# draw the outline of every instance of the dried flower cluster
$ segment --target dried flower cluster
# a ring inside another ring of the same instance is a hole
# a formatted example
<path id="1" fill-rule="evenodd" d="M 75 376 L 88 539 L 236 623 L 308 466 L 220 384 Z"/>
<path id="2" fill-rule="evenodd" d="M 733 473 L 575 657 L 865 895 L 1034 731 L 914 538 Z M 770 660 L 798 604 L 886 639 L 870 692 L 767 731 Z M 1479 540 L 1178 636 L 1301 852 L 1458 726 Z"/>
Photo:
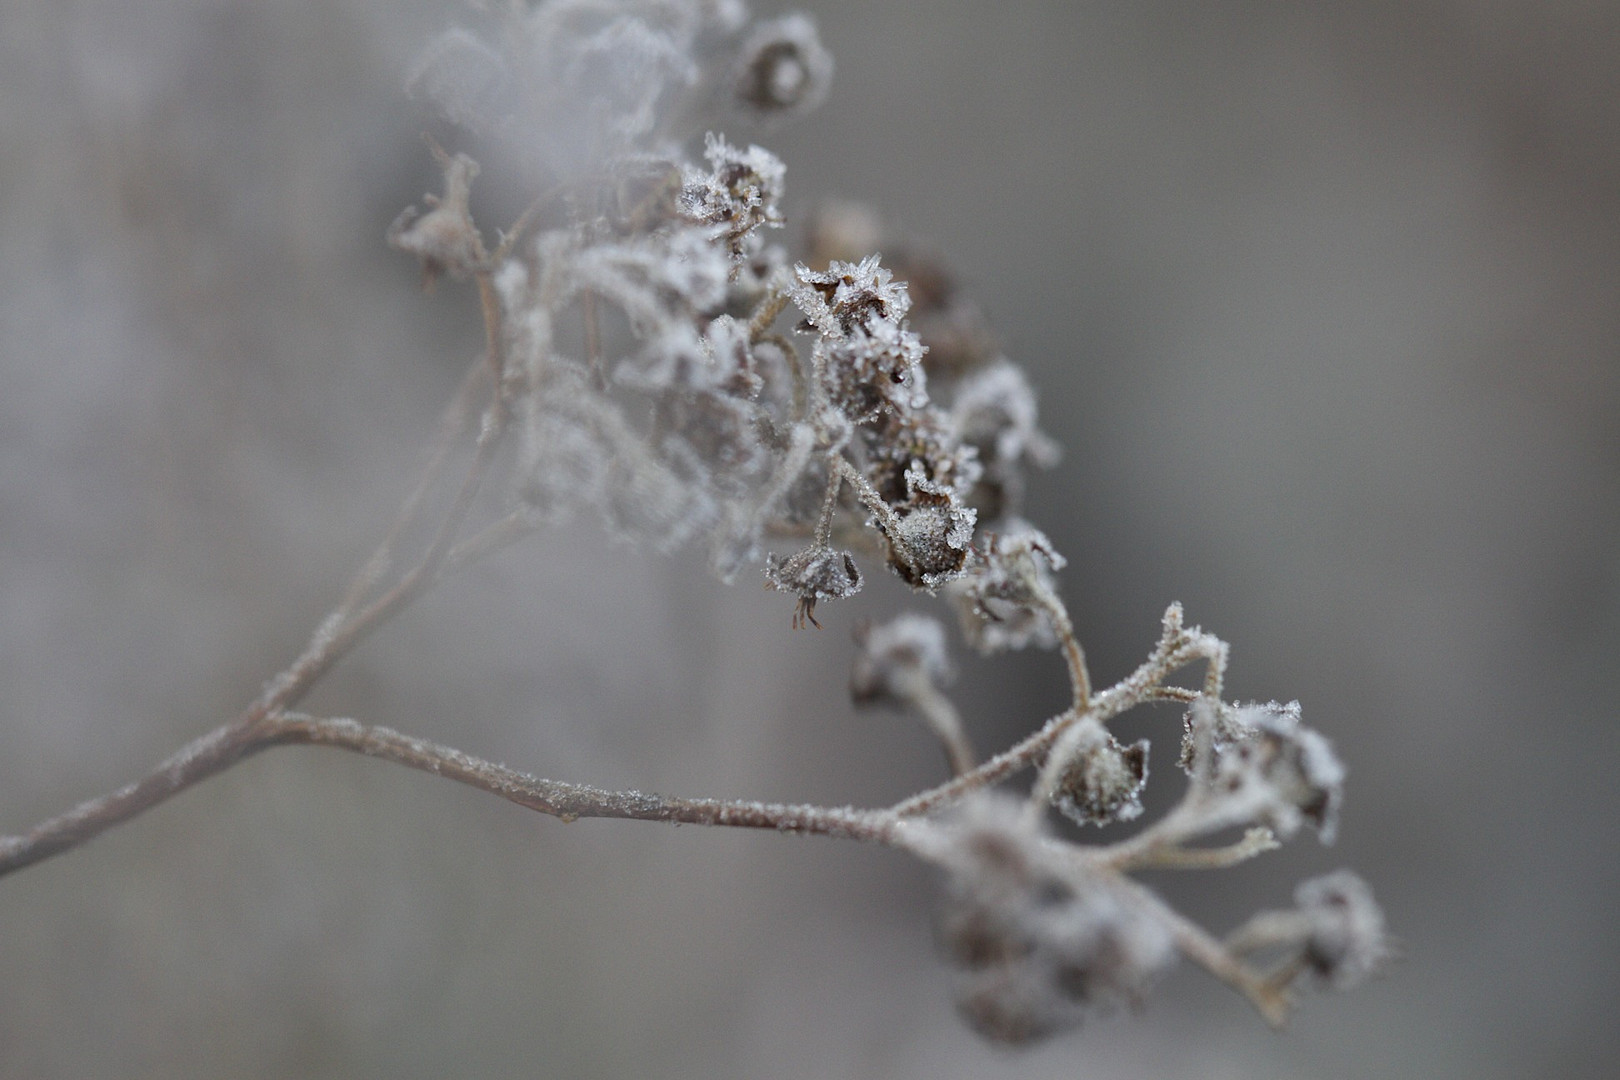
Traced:
<path id="1" fill-rule="evenodd" d="M 784 224 L 784 164 L 763 147 L 728 140 L 709 124 L 777 122 L 811 109 L 826 95 L 833 65 L 805 16 L 751 22 L 741 0 L 548 0 L 509 7 L 478 32 L 455 28 L 428 47 L 408 85 L 472 146 L 489 145 L 532 201 L 502 232 L 478 223 L 480 162 L 432 143 L 444 190 L 396 219 L 387 242 L 420 261 L 427 284 L 443 275 L 476 283 L 484 317 L 487 407 L 478 426 L 465 399 L 448 433 L 474 437 L 474 462 L 421 561 L 388 584 L 397 538 L 423 516 L 447 455 L 439 453 L 394 531 L 305 651 L 242 716 L 184 749 L 153 776 L 0 844 L 0 874 L 64 849 L 263 747 L 296 741 L 341 747 L 449 776 L 550 814 L 640 818 L 837 835 L 901 848 L 940 867 L 948 878 L 939 941 L 960 974 L 958 1006 L 974 1029 L 998 1043 L 1027 1044 L 1119 1004 L 1136 1005 L 1178 954 L 1206 967 L 1279 1023 L 1301 974 L 1333 988 L 1354 985 L 1379 968 L 1390 947 L 1369 888 L 1346 870 L 1300 885 L 1293 911 L 1260 913 L 1223 943 L 1177 914 L 1129 875 L 1141 869 L 1230 867 L 1309 827 L 1332 841 L 1346 772 L 1326 739 L 1301 724 L 1298 704 L 1235 705 L 1222 697 L 1228 646 L 1168 610 L 1155 651 L 1131 677 L 1097 693 L 1053 576 L 1066 564 L 1046 535 L 1022 517 L 1025 469 L 1054 463 L 1057 446 L 1040 430 L 1032 388 L 938 262 L 906 253 L 885 263 L 866 249 L 881 229 L 862 209 L 832 206 L 813 223 L 803 262 L 772 241 Z M 752 568 L 794 599 L 793 624 L 817 624 L 818 605 L 857 593 L 873 558 L 918 592 L 945 594 L 968 645 L 985 654 L 1031 646 L 1061 649 L 1073 686 L 1073 703 L 1020 742 L 981 764 L 945 688 L 953 674 L 942 624 L 914 613 L 856 629 L 854 701 L 914 712 L 944 747 L 953 777 L 882 811 L 664 798 L 541 780 L 380 728 L 298 715 L 289 709 L 362 635 L 445 573 L 560 516 L 595 512 L 613 535 L 665 550 L 701 541 L 722 580 Z M 1107 724 L 1134 706 L 1168 699 L 1186 707 L 1179 763 L 1189 779 L 1182 802 L 1158 820 L 1111 844 L 1080 844 L 1072 828 L 1138 819 L 1149 771 L 1149 741 L 1121 744 Z M 484 478 L 503 466 L 511 477 L 502 518 L 469 536 L 462 531 Z M 1025 767 L 1037 772 L 1025 797 L 996 788 Z M 1197 690 L 1171 681 L 1192 664 L 1205 669 Z"/>

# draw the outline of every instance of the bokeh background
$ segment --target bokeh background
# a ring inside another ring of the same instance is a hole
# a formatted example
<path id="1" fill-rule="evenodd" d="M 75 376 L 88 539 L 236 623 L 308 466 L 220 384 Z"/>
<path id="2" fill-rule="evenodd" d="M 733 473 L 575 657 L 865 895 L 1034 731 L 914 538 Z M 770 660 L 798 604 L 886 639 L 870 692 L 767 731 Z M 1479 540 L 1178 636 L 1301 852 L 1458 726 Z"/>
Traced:
<path id="1" fill-rule="evenodd" d="M 814 0 L 838 81 L 820 113 L 764 140 L 789 163 L 789 210 L 799 223 L 821 198 L 859 197 L 954 265 L 1033 379 L 1065 460 L 1033 485 L 1031 512 L 1071 561 L 1062 582 L 1100 681 L 1120 677 L 1146 653 L 1169 600 L 1233 643 L 1235 695 L 1300 700 L 1352 769 L 1342 836 L 1331 850 L 1306 840 L 1233 873 L 1155 882 L 1217 931 L 1286 898 L 1297 879 L 1348 864 L 1372 881 L 1404 946 L 1389 976 L 1348 996 L 1311 997 L 1279 1035 L 1205 975 L 1183 964 L 1146 1006 L 1016 1056 L 987 1049 L 956 1022 L 929 929 L 936 881 L 898 855 L 824 841 L 607 822 L 563 824 L 404 770 L 308 748 L 264 754 L 82 849 L 0 882 L 0 1076 L 1073 1077 L 1598 1077 L 1620 1053 L 1615 658 L 1620 651 L 1620 6 L 1551 0 L 1208 4 Z M 417 293 L 415 268 L 381 243 L 387 222 L 434 182 L 401 81 L 412 55 L 459 12 L 430 1 L 3 0 L 0 35 L 0 830 L 18 829 L 129 779 L 237 709 L 293 654 L 387 521 L 479 331 L 466 289 Z M 311 701 L 555 777 L 681 793 L 882 804 L 938 778 L 939 752 L 901 716 L 853 713 L 841 693 L 856 618 L 926 604 L 885 579 L 798 634 L 783 596 L 708 580 L 697 554 L 662 560 L 609 544 L 585 523 L 544 536 L 456 580 L 368 643 Z M 1064 701 L 1060 662 L 1041 655 L 965 663 L 957 694 L 981 747 L 1010 741 Z M 1156 737 L 1155 771 L 1172 790 L 1176 715 L 1161 710 L 1122 729 Z"/>

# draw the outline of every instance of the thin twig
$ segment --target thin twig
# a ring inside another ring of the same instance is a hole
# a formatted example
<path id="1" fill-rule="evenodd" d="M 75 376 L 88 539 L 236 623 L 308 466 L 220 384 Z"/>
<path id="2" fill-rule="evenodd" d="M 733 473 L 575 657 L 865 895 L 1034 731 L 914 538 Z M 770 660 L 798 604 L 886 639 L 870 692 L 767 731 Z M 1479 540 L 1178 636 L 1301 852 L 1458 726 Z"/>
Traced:
<path id="1" fill-rule="evenodd" d="M 1255 827 L 1247 831 L 1242 839 L 1231 844 L 1210 848 L 1188 848 L 1176 843 L 1163 841 L 1138 844 L 1130 841 L 1102 850 L 1100 861 L 1114 870 L 1127 873 L 1145 869 L 1222 869 L 1232 867 L 1264 853 L 1279 848 L 1280 844 L 1270 829 Z"/>
<path id="2" fill-rule="evenodd" d="M 429 493 L 438 481 L 456 443 L 463 436 L 476 413 L 473 404 L 481 377 L 488 370 L 486 357 L 480 356 L 466 371 L 450 404 L 446 407 L 433 437 L 432 446 L 420 476 L 398 512 L 382 542 L 352 581 L 344 598 L 334 613 L 335 618 L 346 619 L 387 571 L 394 557 L 394 548 L 404 531 L 416 521 Z"/>
<path id="3" fill-rule="evenodd" d="M 682 799 L 635 791 L 615 791 L 535 777 L 441 745 L 349 719 L 326 719 L 283 713 L 266 728 L 264 744 L 301 744 L 331 746 L 378 758 L 451 779 L 534 810 L 569 821 L 581 818 L 618 818 L 713 826 L 771 829 L 782 832 L 829 836 L 889 844 L 895 820 L 887 811 L 715 799 Z"/>
<path id="4" fill-rule="evenodd" d="M 1141 909 L 1151 912 L 1170 932 L 1179 951 L 1190 960 L 1244 995 L 1269 1024 L 1279 1028 L 1286 1020 L 1291 1004 L 1286 988 L 1258 972 L 1228 951 L 1217 939 L 1173 909 L 1148 888 L 1128 878 L 1119 875 L 1116 879 L 1120 887 L 1130 892 Z"/>

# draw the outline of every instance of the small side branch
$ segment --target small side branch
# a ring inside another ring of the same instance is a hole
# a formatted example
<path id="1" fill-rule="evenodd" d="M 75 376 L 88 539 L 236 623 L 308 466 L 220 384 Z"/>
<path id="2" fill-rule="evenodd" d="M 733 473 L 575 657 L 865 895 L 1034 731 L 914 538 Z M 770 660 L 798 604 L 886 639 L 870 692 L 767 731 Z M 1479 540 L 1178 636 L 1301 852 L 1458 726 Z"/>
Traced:
<path id="1" fill-rule="evenodd" d="M 925 814 L 955 802 L 971 792 L 999 782 L 1042 759 L 1066 732 L 1087 717 L 1101 725 L 1148 701 L 1156 700 L 1165 680 L 1185 666 L 1200 659 L 1211 660 L 1211 672 L 1218 671 L 1212 655 L 1218 647 L 1224 663 L 1224 644 L 1210 635 L 1183 629 L 1179 604 L 1166 611 L 1162 637 L 1150 658 L 1123 681 L 1104 691 L 1089 696 L 1089 707 L 1083 710 L 1072 708 L 1049 719 L 1038 731 L 962 776 L 906 799 L 892 808 L 896 814 L 906 817 Z"/>

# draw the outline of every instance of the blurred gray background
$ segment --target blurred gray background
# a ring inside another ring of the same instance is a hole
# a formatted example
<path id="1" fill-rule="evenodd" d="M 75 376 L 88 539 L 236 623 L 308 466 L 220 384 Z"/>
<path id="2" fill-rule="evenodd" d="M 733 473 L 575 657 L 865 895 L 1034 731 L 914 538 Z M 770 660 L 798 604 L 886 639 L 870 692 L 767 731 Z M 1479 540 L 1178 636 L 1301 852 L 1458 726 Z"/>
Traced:
<path id="1" fill-rule="evenodd" d="M 0 882 L 0 1076 L 690 1077 L 1571 1077 L 1613 1075 L 1618 976 L 1614 657 L 1620 649 L 1620 6 L 1531 0 L 1216 4 L 913 3 L 810 3 L 840 69 L 824 110 L 765 141 L 788 162 L 790 216 L 832 196 L 860 197 L 953 263 L 1034 380 L 1065 460 L 1035 483 L 1030 513 L 1071 561 L 1062 581 L 1099 681 L 1118 679 L 1148 651 L 1169 600 L 1233 643 L 1232 691 L 1242 698 L 1298 698 L 1352 769 L 1342 836 L 1331 850 L 1306 840 L 1234 873 L 1155 882 L 1217 931 L 1287 897 L 1297 879 L 1346 864 L 1373 882 L 1406 953 L 1390 976 L 1348 996 L 1311 996 L 1280 1035 L 1204 974 L 1183 964 L 1146 1006 L 1017 1056 L 991 1051 L 956 1022 L 930 936 L 936 882 L 900 856 L 846 844 L 611 822 L 561 824 L 425 776 L 323 750 L 265 754 L 82 849 Z M 451 3 L 2 0 L 0 36 L 0 831 L 16 830 L 127 780 L 238 709 L 294 652 L 391 516 L 436 413 L 479 340 L 467 289 L 417 293 L 415 268 L 381 242 L 391 217 L 434 182 L 401 81 L 419 45 L 459 17 Z M 813 632 L 792 633 L 784 597 L 707 579 L 697 553 L 664 561 L 610 545 L 587 524 L 540 538 L 456 580 L 363 647 L 310 702 L 561 778 L 681 793 L 882 804 L 938 778 L 939 752 L 901 716 L 852 713 L 840 692 L 855 618 L 926 604 L 884 578 Z M 981 747 L 1012 740 L 1064 701 L 1061 663 L 1039 654 L 965 666 L 957 694 Z M 1174 712 L 1159 711 L 1123 727 L 1156 738 L 1155 772 L 1173 790 Z"/>

